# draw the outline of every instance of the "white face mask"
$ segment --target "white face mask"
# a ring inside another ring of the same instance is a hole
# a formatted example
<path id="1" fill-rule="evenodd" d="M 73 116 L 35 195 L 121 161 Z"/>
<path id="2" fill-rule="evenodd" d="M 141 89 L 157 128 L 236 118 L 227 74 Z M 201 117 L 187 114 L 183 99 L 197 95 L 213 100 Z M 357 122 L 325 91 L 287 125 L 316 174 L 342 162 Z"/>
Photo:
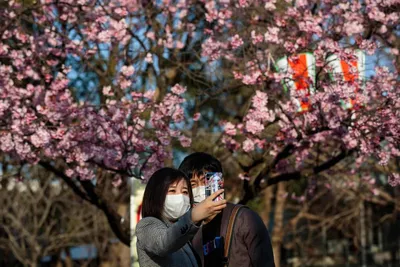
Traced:
<path id="1" fill-rule="evenodd" d="M 188 196 L 181 194 L 176 194 L 174 195 L 166 195 L 165 203 L 164 204 L 163 217 L 171 221 L 175 221 L 176 220 L 185 214 L 190 208 L 190 200 Z"/>
<path id="2" fill-rule="evenodd" d="M 206 199 L 205 188 L 205 186 L 199 186 L 197 187 L 192 189 L 194 200 L 195 203 L 199 203 Z"/>

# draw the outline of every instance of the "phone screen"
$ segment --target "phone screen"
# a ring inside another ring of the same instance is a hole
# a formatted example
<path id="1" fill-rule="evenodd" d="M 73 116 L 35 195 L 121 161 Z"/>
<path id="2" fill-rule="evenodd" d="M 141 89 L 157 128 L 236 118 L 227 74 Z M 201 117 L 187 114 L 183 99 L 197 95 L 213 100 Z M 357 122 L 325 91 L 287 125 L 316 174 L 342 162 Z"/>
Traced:
<path id="1" fill-rule="evenodd" d="M 223 177 L 221 172 L 207 172 L 205 176 L 205 187 L 206 193 L 205 191 L 206 197 L 207 197 L 211 195 L 217 191 L 224 188 L 224 182 Z M 216 198 L 215 197 L 214 201 L 224 200 L 224 193 L 223 193 Z"/>

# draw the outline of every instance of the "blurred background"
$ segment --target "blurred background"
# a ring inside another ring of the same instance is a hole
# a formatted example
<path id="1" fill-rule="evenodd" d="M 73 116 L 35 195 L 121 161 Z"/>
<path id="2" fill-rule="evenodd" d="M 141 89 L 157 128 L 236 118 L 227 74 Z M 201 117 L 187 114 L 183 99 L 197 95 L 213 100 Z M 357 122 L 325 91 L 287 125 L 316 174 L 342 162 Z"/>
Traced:
<path id="1" fill-rule="evenodd" d="M 129 247 L 125 246 L 115 237 L 103 212 L 80 198 L 61 180 L 39 167 L 33 166 L 22 171 L 25 177 L 30 177 L 23 180 L 17 180 L 14 175 L 12 165 L 2 156 L 0 190 L 0 217 L 1 221 L 0 228 L 0 266 L 55 266 L 59 267 L 86 266 L 130 266 L 130 254 Z M 115 188 L 110 185 L 109 189 L 109 197 L 116 209 L 123 215 L 127 215 L 129 207 L 129 194 Z"/>

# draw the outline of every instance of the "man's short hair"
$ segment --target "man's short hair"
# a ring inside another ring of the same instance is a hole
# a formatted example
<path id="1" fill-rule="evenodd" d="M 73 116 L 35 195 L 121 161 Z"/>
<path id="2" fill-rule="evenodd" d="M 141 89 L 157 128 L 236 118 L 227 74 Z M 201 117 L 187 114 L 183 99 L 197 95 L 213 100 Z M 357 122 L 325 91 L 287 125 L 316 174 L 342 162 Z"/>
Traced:
<path id="1" fill-rule="evenodd" d="M 207 153 L 201 152 L 195 152 L 186 157 L 185 158 L 182 162 L 179 167 L 179 170 L 183 172 L 190 178 L 195 174 L 199 175 L 205 172 L 205 171 L 212 172 L 223 172 L 222 167 L 220 161 L 211 155 Z"/>

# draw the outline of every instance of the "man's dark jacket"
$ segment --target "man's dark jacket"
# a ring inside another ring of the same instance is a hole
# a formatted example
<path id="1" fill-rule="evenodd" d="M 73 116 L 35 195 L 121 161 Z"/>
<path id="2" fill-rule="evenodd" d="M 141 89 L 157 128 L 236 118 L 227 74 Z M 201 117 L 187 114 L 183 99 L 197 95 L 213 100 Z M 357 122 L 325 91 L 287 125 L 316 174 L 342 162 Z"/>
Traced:
<path id="1" fill-rule="evenodd" d="M 245 207 L 242 207 L 237 215 L 235 225 L 233 229 L 232 240 L 228 262 L 228 267 L 275 267 L 270 237 L 268 231 L 259 215 L 250 209 Z M 199 255 L 201 259 L 203 267 L 209 267 L 204 265 L 204 258 L 202 246 L 202 229 L 200 229 L 195 236 L 192 241 L 193 246 L 195 250 Z M 235 204 L 229 203 L 222 213 L 222 224 L 228 225 L 229 218 Z M 221 237 L 225 235 L 225 233 L 221 233 Z"/>

